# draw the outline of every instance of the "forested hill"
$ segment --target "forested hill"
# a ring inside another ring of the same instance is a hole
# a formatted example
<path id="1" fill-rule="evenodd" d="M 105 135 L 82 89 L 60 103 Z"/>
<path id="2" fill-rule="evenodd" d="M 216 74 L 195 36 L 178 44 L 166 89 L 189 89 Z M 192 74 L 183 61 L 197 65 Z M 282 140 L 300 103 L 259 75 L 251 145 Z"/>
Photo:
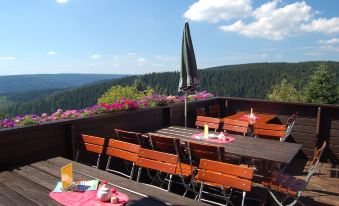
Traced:
<path id="1" fill-rule="evenodd" d="M 284 78 L 290 81 L 299 89 L 306 83 L 309 77 L 315 69 L 321 62 L 303 62 L 299 63 L 262 63 L 235 65 L 217 67 L 199 70 L 199 75 L 201 82 L 200 90 L 206 90 L 220 96 L 226 96 L 265 99 L 267 93 L 273 85 L 279 82 Z M 109 88 L 114 85 L 128 85 L 132 84 L 134 80 L 138 78 L 143 82 L 154 88 L 158 93 L 167 94 L 177 94 L 179 76 L 179 72 L 165 72 L 163 73 L 154 73 L 138 76 L 131 76 L 101 83 L 100 84 L 90 85 L 57 93 L 43 99 L 33 101 L 22 104 L 14 104 L 6 110 L 9 115 L 35 113 L 39 114 L 43 112 L 49 113 L 54 112 L 57 108 L 68 109 L 80 109 L 95 104 L 100 96 Z M 337 81 L 339 80 L 339 62 L 325 62 L 331 72 L 335 72 Z"/>
<path id="2" fill-rule="evenodd" d="M 111 79 L 124 77 L 127 75 L 111 74 L 38 74 L 34 75 L 16 75 L 0 76 L 0 93 L 8 93 L 29 91 L 47 89 L 60 89 L 72 87 L 81 85 L 96 81 L 107 79 Z"/>

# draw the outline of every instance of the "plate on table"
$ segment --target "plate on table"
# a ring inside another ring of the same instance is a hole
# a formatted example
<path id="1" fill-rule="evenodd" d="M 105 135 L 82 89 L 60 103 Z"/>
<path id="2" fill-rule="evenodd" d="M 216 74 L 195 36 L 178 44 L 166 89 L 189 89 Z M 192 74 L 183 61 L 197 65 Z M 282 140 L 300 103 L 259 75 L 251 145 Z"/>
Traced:
<path id="1" fill-rule="evenodd" d="M 214 134 L 208 134 L 208 138 L 213 139 L 217 139 L 218 137 L 218 135 Z"/>

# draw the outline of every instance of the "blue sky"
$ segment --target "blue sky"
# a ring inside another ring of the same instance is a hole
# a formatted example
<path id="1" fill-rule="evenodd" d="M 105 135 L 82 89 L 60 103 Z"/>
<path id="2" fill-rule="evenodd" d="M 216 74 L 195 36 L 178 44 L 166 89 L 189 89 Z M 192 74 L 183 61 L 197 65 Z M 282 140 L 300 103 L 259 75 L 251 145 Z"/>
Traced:
<path id="1" fill-rule="evenodd" d="M 320 1 L 316 0 L 302 1 L 282 0 L 265 1 L 261 0 L 248 0 L 172 0 L 168 1 L 148 0 L 0 0 L 0 75 L 51 73 L 101 73 L 140 74 L 154 72 L 179 70 L 182 32 L 185 19 L 189 20 L 198 67 L 202 68 L 223 65 L 259 62 L 294 62 L 314 60 L 330 60 L 339 61 L 339 0 Z"/>

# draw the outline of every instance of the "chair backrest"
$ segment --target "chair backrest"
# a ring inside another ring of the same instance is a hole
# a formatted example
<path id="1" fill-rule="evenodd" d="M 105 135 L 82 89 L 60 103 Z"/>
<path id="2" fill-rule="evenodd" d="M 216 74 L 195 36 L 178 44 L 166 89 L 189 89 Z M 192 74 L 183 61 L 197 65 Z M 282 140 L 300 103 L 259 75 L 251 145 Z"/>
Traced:
<path id="1" fill-rule="evenodd" d="M 175 174 L 176 169 L 178 161 L 178 155 L 168 154 L 170 153 L 165 153 L 157 151 L 140 148 L 138 155 L 138 157 L 136 163 L 137 166 L 151 169 L 158 170 L 158 171 L 170 174 Z"/>
<path id="2" fill-rule="evenodd" d="M 286 137 L 286 129 L 287 129 L 286 125 L 274 124 L 270 124 L 263 123 L 259 124 L 255 124 L 253 125 L 254 131 L 255 132 L 253 132 L 255 136 L 264 136 L 276 138 L 279 138 L 280 141 L 284 141 Z"/>
<path id="3" fill-rule="evenodd" d="M 134 132 L 122 130 L 116 129 L 114 129 L 117 139 L 121 141 L 128 142 L 134 144 L 138 144 L 142 146 L 143 145 L 142 142 L 141 133 Z"/>
<path id="4" fill-rule="evenodd" d="M 88 135 L 82 134 L 81 137 L 81 139 L 79 143 L 79 149 L 81 149 L 85 151 L 93 152 L 98 154 L 102 154 L 104 145 L 105 139 L 101 137 L 99 137 Z"/>
<path id="5" fill-rule="evenodd" d="M 209 117 L 203 116 L 197 116 L 196 123 L 195 121 L 195 126 L 199 128 L 200 127 L 204 127 L 205 124 L 207 124 L 209 128 L 211 128 L 217 130 L 221 127 L 220 126 L 221 120 L 218 118 Z"/>
<path id="6" fill-rule="evenodd" d="M 163 135 L 161 135 L 154 133 L 149 133 L 148 135 L 150 142 L 151 146 L 154 150 L 172 154 L 180 155 L 180 140 L 175 138 Z"/>
<path id="7" fill-rule="evenodd" d="M 204 108 L 199 108 L 195 110 L 197 116 L 207 116 L 206 109 Z"/>
<path id="8" fill-rule="evenodd" d="M 110 138 L 106 152 L 107 155 L 117 157 L 135 163 L 139 153 L 140 145 L 129 143 L 117 140 L 111 139 Z"/>
<path id="9" fill-rule="evenodd" d="M 197 166 L 200 159 L 207 159 L 211 160 L 220 161 L 220 162 L 224 161 L 224 156 L 225 154 L 224 147 L 220 147 L 216 145 L 213 145 L 201 143 L 190 141 L 186 141 L 185 143 L 185 147 L 189 155 L 190 163 L 192 165 Z"/>
<path id="10" fill-rule="evenodd" d="M 320 160 L 321 156 L 323 153 L 326 147 L 326 140 L 318 150 L 316 147 L 311 161 L 310 166 L 308 170 L 308 176 L 307 174 L 305 182 L 306 180 L 307 184 L 311 178 L 311 177 L 315 171 L 316 168 Z"/>
<path id="11" fill-rule="evenodd" d="M 200 160 L 198 173 L 197 177 L 202 181 L 206 181 L 215 183 L 223 185 L 225 187 L 229 187 L 245 191 L 251 191 L 252 182 L 251 181 L 253 177 L 253 168 L 247 168 L 239 166 L 226 163 L 219 162 L 203 159 Z"/>
<path id="12" fill-rule="evenodd" d="M 294 125 L 297 117 L 298 116 L 298 112 L 295 113 L 287 120 L 285 126 L 286 124 L 286 131 L 284 139 L 285 139 L 289 136 L 292 131 Z"/>
<path id="13" fill-rule="evenodd" d="M 248 131 L 248 121 L 235 120 L 227 118 L 223 118 L 225 119 L 222 119 L 223 125 L 222 129 L 226 131 L 226 132 L 230 131 L 234 132 L 241 133 L 245 136 Z"/>
<path id="14" fill-rule="evenodd" d="M 217 105 L 213 105 L 209 106 L 209 114 L 211 117 L 215 117 L 220 118 L 220 105 L 216 104 Z"/>

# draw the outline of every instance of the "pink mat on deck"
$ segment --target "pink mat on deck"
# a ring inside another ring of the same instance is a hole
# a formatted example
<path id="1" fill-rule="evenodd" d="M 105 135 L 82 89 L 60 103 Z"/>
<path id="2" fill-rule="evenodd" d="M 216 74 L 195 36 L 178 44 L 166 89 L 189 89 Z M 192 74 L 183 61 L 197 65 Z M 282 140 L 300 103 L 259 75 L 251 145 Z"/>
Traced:
<path id="1" fill-rule="evenodd" d="M 238 119 L 243 120 L 247 120 L 245 121 L 251 120 L 250 117 L 250 115 L 243 115 Z M 258 116 L 254 116 L 254 119 L 252 120 L 256 120 L 261 118 Z"/>
<path id="2" fill-rule="evenodd" d="M 98 200 L 97 200 L 96 196 L 97 194 L 97 190 L 93 191 L 79 192 L 50 192 L 49 195 L 52 199 L 56 200 L 59 203 L 66 206 L 122 206 L 126 203 L 127 203 L 129 199 L 127 195 L 120 192 L 117 192 L 117 196 L 119 200 L 119 204 L 112 204 L 108 202 L 102 202 Z"/>
<path id="3" fill-rule="evenodd" d="M 196 139 L 198 139 L 210 142 L 217 143 L 228 143 L 234 141 L 235 139 L 234 137 L 228 136 L 225 134 L 224 133 L 225 139 L 225 141 L 220 139 L 214 138 L 204 138 L 204 133 L 196 133 L 198 134 L 193 134 L 191 138 Z"/>

